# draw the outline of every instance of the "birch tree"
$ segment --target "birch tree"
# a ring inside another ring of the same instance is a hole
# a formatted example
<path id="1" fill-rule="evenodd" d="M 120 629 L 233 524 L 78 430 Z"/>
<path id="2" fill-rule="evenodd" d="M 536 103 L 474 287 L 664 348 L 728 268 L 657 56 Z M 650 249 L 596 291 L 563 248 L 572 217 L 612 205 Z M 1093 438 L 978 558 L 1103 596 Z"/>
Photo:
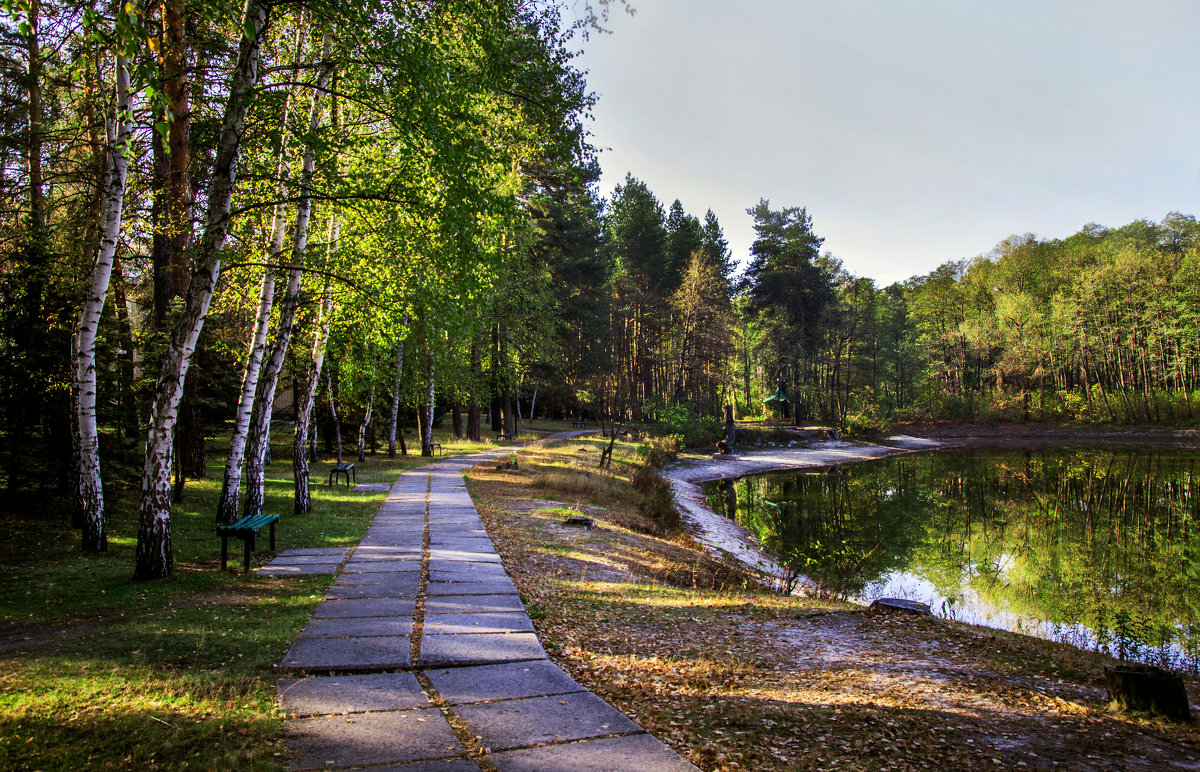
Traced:
<path id="1" fill-rule="evenodd" d="M 216 517 L 218 523 L 233 523 L 237 518 L 239 493 L 246 447 L 274 301 L 275 269 L 283 250 L 286 233 L 287 206 L 286 202 L 288 167 L 287 123 L 294 96 L 290 91 L 279 119 L 280 142 L 276 167 L 279 181 L 278 198 L 273 210 L 270 247 L 260 286 L 254 329 L 249 346 L 237 409 Z M 292 69 L 293 80 L 299 68 L 303 36 L 298 34 Z M 297 28 L 304 29 L 302 22 Z"/>
<path id="2" fill-rule="evenodd" d="M 306 144 L 298 185 L 298 200 L 287 286 L 280 308 L 275 337 L 261 375 L 256 396 L 252 426 L 249 438 L 249 454 L 246 464 L 247 489 L 243 512 L 246 516 L 261 514 L 264 491 L 264 470 L 270 435 L 270 423 L 276 388 L 293 331 L 302 283 L 313 204 L 313 178 L 315 167 L 315 147 L 311 138 L 320 128 L 323 112 L 322 103 L 333 69 L 330 59 L 331 37 L 327 31 L 323 36 L 321 48 L 321 67 L 309 115 L 308 132 L 310 139 Z M 337 223 L 335 219 L 331 243 L 337 240 Z"/>
<path id="3" fill-rule="evenodd" d="M 107 122 L 107 162 L 108 176 L 105 192 L 102 236 L 84 305 L 79 316 L 73 344 L 74 370 L 73 393 L 77 468 L 76 472 L 77 498 L 82 510 L 82 549 L 87 552 L 103 552 L 107 550 L 107 536 L 99 452 L 99 437 L 96 419 L 97 381 L 96 372 L 96 338 L 112 271 L 122 219 L 129 157 L 128 148 L 132 124 L 129 71 L 124 54 L 116 53 L 115 83 L 116 97 L 114 115 Z"/>
<path id="4" fill-rule="evenodd" d="M 156 385 L 151 407 L 143 469 L 134 575 L 136 579 L 145 580 L 168 576 L 174 571 L 170 523 L 170 478 L 173 435 L 188 369 L 220 274 L 222 255 L 230 225 L 230 212 L 246 118 L 258 81 L 262 38 L 268 17 L 268 5 L 260 0 L 247 0 L 240 28 L 243 32 L 221 126 L 221 130 L 206 198 L 208 203 L 205 230 L 190 278 L 182 316 L 174 328 Z"/>

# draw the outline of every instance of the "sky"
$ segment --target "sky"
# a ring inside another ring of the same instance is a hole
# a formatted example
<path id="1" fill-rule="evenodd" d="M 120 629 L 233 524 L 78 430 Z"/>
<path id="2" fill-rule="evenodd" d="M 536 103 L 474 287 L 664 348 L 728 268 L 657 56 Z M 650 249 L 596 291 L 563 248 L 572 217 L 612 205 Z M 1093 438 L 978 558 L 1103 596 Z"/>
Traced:
<path id="1" fill-rule="evenodd" d="M 1144 217 L 1158 222 L 1171 210 L 1200 215 L 1200 44 L 1200 3 L 1193 0 L 1037 0 L 631 0 L 634 16 L 614 8 L 607 25 L 612 34 L 592 34 L 576 61 L 599 99 L 589 126 L 604 171 L 599 190 L 606 198 L 629 172 L 649 186 L 666 208 L 677 198 L 696 217 L 715 211 L 737 260 L 746 261 L 755 234 L 746 209 L 765 197 L 773 207 L 806 206 L 816 232 L 852 274 L 874 278 L 881 286 L 930 271 L 949 260 L 986 254 L 1012 233 L 1033 233 L 1042 238 L 1065 238 L 1090 223 L 1116 227 Z"/>

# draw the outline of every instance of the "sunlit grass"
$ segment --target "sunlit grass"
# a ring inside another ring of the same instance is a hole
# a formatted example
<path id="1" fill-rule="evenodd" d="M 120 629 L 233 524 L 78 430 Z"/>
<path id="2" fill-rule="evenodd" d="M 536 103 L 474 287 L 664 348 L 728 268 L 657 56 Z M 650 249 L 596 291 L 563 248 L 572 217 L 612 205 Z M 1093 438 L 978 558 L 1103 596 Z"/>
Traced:
<path id="1" fill-rule="evenodd" d="M 102 555 L 82 555 L 77 532 L 54 520 L 2 519 L 0 528 L 0 769 L 282 769 L 280 723 L 274 708 L 274 668 L 323 595 L 332 577 L 265 577 L 241 572 L 241 542 L 231 543 L 230 571 L 220 571 L 215 516 L 224 458 L 210 455 L 207 479 L 187 481 L 183 500 L 172 508 L 173 576 L 140 584 L 132 580 L 137 528 L 137 480 L 106 479 L 109 551 Z M 332 460 L 324 456 L 311 469 L 312 513 L 294 515 L 290 447 L 282 432 L 274 442 L 275 461 L 266 472 L 264 512 L 280 514 L 276 547 L 348 547 L 358 542 L 384 493 L 355 493 L 344 485 L 326 485 Z M 393 482 L 402 471 L 430 462 L 411 452 L 391 460 L 383 452 L 357 463 L 358 482 Z M 445 442 L 447 453 L 473 450 L 474 444 Z M 270 557 L 260 551 L 256 563 Z"/>

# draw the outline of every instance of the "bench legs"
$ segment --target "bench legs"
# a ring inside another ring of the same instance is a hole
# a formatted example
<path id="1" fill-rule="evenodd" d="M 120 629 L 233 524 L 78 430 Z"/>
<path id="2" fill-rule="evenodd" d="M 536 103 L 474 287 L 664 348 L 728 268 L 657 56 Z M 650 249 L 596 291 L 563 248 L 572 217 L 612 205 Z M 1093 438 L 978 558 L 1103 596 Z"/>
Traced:
<path id="1" fill-rule="evenodd" d="M 333 485 L 337 479 L 340 479 L 340 475 L 344 475 L 348 486 L 350 486 L 352 478 L 355 484 L 357 484 L 356 475 L 356 470 L 352 468 L 349 470 L 342 470 L 336 469 L 331 471 L 330 474 L 328 485 Z"/>
<path id="2" fill-rule="evenodd" d="M 256 537 L 255 533 L 251 533 L 241 537 L 244 544 L 244 571 L 248 571 L 250 566 L 252 553 L 255 551 Z M 227 570 L 228 556 L 228 534 L 221 534 L 221 567 L 222 571 Z M 269 527 L 269 535 L 270 549 L 273 553 L 276 549 L 275 530 L 276 523 L 272 522 Z"/>

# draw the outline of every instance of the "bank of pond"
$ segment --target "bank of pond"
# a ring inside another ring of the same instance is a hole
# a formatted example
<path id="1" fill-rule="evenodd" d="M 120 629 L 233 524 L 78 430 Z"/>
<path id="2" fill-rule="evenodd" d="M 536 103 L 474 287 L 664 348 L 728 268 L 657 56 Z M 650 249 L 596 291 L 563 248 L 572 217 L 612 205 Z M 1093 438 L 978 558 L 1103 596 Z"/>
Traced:
<path id="1" fill-rule="evenodd" d="M 939 616 L 1038 636 L 1189 672 L 1200 672 L 1200 450 L 1091 446 L 1010 450 L 956 448 L 825 468 L 763 474 L 703 484 L 708 506 L 749 529 L 797 583 L 808 584 L 823 593 L 868 602 L 880 597 L 902 597 L 927 603 Z"/>

